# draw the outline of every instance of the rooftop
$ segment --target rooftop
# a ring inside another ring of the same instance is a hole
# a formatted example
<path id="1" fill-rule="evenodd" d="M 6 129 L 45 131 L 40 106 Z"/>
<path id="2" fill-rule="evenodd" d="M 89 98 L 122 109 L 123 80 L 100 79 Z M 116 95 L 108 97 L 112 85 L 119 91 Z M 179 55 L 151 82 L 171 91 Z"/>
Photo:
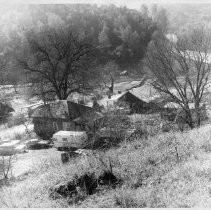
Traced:
<path id="1" fill-rule="evenodd" d="M 53 135 L 64 136 L 80 136 L 86 133 L 83 131 L 60 131 L 56 133 Z"/>
<path id="2" fill-rule="evenodd" d="M 94 120 L 99 118 L 100 116 L 100 114 L 96 112 L 90 107 L 84 105 L 69 101 L 65 100 L 59 100 L 57 101 L 48 103 L 48 104 L 37 107 L 33 112 L 31 116 L 33 118 L 49 118 L 64 119 L 68 119 L 72 120 L 77 118 L 79 117 L 83 117 L 83 119 L 88 120 Z"/>

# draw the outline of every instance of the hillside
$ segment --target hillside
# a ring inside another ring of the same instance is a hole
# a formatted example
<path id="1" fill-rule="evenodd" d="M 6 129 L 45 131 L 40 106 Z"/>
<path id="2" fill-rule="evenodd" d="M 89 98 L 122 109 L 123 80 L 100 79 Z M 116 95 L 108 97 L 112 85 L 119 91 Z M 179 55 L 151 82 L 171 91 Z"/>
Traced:
<path id="1" fill-rule="evenodd" d="M 30 164 L 24 174 L 15 177 L 4 186 L 0 193 L 0 207 L 40 207 L 93 207 L 97 208 L 102 207 L 165 207 L 211 207 L 210 190 L 211 185 L 210 174 L 211 151 L 210 124 L 191 131 L 183 133 L 175 133 L 161 134 L 155 137 L 142 138 L 138 138 L 130 142 L 123 142 L 120 147 L 111 149 L 107 151 L 99 151 L 87 156 L 81 156 L 73 160 L 67 164 L 62 164 L 59 155 L 55 155 L 55 149 L 34 152 L 25 156 Z M 68 198 L 60 197 L 53 199 L 49 197 L 49 189 L 56 184 L 74 179 L 75 174 L 80 175 L 90 172 L 94 172 L 96 177 L 109 167 L 108 159 L 110 161 L 114 175 L 123 182 L 114 189 L 111 187 L 101 187 L 92 195 L 86 195 L 79 197 Z M 13 168 L 17 168 L 20 163 L 17 162 Z"/>

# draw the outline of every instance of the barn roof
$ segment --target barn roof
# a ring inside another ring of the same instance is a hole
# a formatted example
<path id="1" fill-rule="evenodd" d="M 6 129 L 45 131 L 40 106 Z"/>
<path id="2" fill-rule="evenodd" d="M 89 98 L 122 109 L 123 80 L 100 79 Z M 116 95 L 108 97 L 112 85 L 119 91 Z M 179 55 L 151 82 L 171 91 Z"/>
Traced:
<path id="1" fill-rule="evenodd" d="M 64 119 L 68 119 L 72 120 L 77 118 L 80 117 L 87 120 L 94 120 L 100 118 L 100 114 L 94 111 L 91 107 L 85 106 L 84 105 L 69 101 L 65 100 L 57 100 L 59 101 L 52 102 L 45 105 L 42 105 L 36 108 L 33 112 L 31 116 L 33 118 L 45 118 Z"/>
<path id="2" fill-rule="evenodd" d="M 119 100 L 123 99 L 125 95 L 131 95 L 139 100 L 143 102 L 144 102 L 146 101 L 142 100 L 140 95 L 136 94 L 132 91 L 128 91 L 126 92 L 120 96 L 117 100 Z"/>
<path id="3" fill-rule="evenodd" d="M 143 102 L 150 103 L 148 102 L 153 102 L 158 96 L 149 97 L 148 95 L 143 94 L 143 90 L 140 88 L 134 88 L 134 89 L 127 91 L 123 92 L 119 94 L 112 95 L 110 99 L 107 97 L 104 98 L 99 101 L 99 104 L 104 106 L 111 105 L 112 105 L 120 99 L 124 97 L 124 95 L 129 94 L 133 95 L 135 97 L 139 100 Z"/>

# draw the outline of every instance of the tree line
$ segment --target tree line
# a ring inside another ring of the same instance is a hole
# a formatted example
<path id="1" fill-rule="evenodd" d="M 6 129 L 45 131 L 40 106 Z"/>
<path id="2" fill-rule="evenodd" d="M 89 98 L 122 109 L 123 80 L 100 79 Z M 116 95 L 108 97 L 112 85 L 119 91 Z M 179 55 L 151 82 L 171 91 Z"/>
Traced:
<path id="1" fill-rule="evenodd" d="M 143 6 L 140 10 L 132 10 L 125 7 L 117 7 L 113 5 L 107 6 L 103 6 L 75 4 L 76 5 L 31 5 L 27 7 L 27 12 L 24 22 L 18 23 L 19 27 L 2 37 L 2 57 L 4 61 L 8 58 L 7 66 L 1 69 L 6 69 L 4 77 L 8 83 L 16 85 L 18 80 L 24 78 L 31 83 L 35 94 L 48 99 L 56 97 L 60 99 L 67 99 L 70 94 L 74 92 L 85 93 L 90 91 L 98 85 L 103 85 L 112 92 L 114 80 L 121 70 L 128 69 L 134 69 L 139 65 L 145 54 L 148 45 L 154 32 L 163 30 L 164 26 L 157 23 L 161 19 L 163 14 L 162 10 L 157 10 L 156 23 L 155 18 L 150 15 L 147 7 Z"/>

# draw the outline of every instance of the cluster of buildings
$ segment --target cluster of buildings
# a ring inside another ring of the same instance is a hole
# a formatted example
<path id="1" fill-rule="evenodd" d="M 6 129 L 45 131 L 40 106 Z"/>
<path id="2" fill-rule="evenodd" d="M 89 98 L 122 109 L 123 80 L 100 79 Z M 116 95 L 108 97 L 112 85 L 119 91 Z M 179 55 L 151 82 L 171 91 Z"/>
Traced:
<path id="1" fill-rule="evenodd" d="M 47 139 L 51 138 L 53 134 L 61 130 L 66 131 L 87 131 L 87 133 L 91 133 L 98 129 L 100 123 L 105 116 L 106 112 L 114 110 L 116 114 L 117 113 L 122 111 L 127 114 L 147 114 L 162 113 L 166 111 L 170 113 L 169 110 L 178 109 L 178 105 L 172 107 L 173 102 L 169 102 L 163 101 L 160 97 L 153 94 L 153 98 L 150 94 L 144 96 L 144 92 L 149 92 L 151 91 L 146 91 L 144 86 L 139 88 L 131 89 L 127 91 L 122 92 L 118 90 L 118 94 L 113 95 L 110 97 L 106 96 L 100 100 L 93 100 L 93 103 L 86 105 L 71 101 L 67 100 L 59 100 L 47 103 L 47 104 L 40 103 L 26 107 L 28 110 L 29 117 L 33 119 L 34 129 L 35 133 L 43 139 Z M 14 111 L 13 109 L 8 107 L 3 108 L 9 112 Z M 141 88 L 145 91 L 140 91 Z M 4 106 L 0 104 L 2 107 Z"/>
<path id="2" fill-rule="evenodd" d="M 139 96 L 135 95 L 132 91 L 127 91 L 125 92 L 114 95 L 110 98 L 107 97 L 100 100 L 97 103 L 98 106 L 92 106 L 92 107 L 66 100 L 60 100 L 41 105 L 34 109 L 30 117 L 33 118 L 34 128 L 35 132 L 40 136 L 43 136 L 43 138 L 48 138 L 56 132 L 60 130 L 75 131 L 87 131 L 88 133 L 93 131 L 93 129 L 96 129 L 99 124 L 99 122 L 104 116 L 105 111 L 112 107 L 115 107 L 115 110 L 127 110 L 127 114 L 131 114 L 135 113 L 142 114 L 149 114 L 157 112 L 161 109 L 155 102 L 142 100 Z"/>

